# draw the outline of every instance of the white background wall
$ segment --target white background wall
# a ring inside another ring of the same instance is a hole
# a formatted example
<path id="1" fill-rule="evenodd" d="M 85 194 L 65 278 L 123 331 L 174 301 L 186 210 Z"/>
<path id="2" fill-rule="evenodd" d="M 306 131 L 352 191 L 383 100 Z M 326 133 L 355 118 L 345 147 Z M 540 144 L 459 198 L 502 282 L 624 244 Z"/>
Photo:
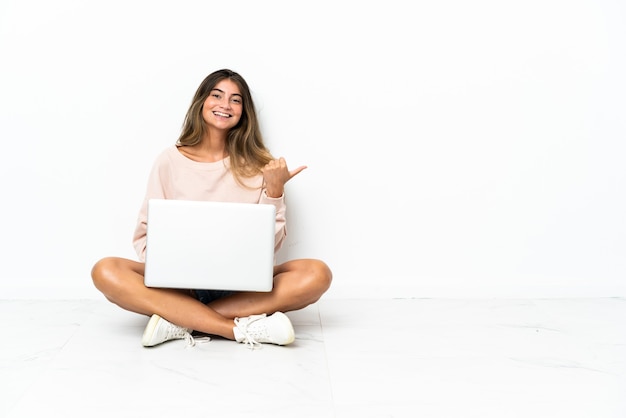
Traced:
<path id="1" fill-rule="evenodd" d="M 94 261 L 108 254 L 135 258 L 130 239 L 152 161 L 161 150 L 175 142 L 187 107 L 198 84 L 212 71 L 226 66 L 241 73 L 251 85 L 267 141 L 275 155 L 285 156 L 292 167 L 305 163 L 310 167 L 288 184 L 289 238 L 280 258 L 319 257 L 329 262 L 336 276 L 328 297 L 409 297 L 626 296 L 626 257 L 626 142 L 626 8 L 621 0 L 462 1 L 251 1 L 141 1 L 0 0 L 0 187 L 2 191 L 0 297 L 100 297 L 88 276 Z"/>

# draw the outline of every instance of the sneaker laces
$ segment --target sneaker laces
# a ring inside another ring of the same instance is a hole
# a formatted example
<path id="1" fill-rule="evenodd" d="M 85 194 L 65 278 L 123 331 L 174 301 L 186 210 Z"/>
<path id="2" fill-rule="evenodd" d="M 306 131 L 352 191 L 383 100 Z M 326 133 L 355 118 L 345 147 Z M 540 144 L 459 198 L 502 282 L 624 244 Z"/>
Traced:
<path id="1" fill-rule="evenodd" d="M 211 337 L 207 336 L 203 336 L 193 337 L 188 331 L 185 335 L 185 340 L 186 344 L 185 348 L 193 347 L 198 343 L 206 343 L 211 341 Z"/>
<path id="2" fill-rule="evenodd" d="M 266 314 L 262 314 L 260 315 L 255 315 L 245 318 L 235 318 L 234 322 L 238 329 L 245 337 L 245 342 L 251 350 L 262 347 L 261 343 L 256 340 L 264 335 L 260 332 L 264 329 L 261 327 L 252 328 L 252 330 L 249 329 L 251 324 L 253 324 L 257 321 L 266 317 Z"/>
<path id="3" fill-rule="evenodd" d="M 185 334 L 185 340 L 186 344 L 185 348 L 190 347 L 194 347 L 196 343 L 194 337 L 188 332 L 186 333 Z"/>
<path id="4" fill-rule="evenodd" d="M 173 339 L 177 339 L 184 338 L 188 346 L 195 347 L 195 339 L 187 329 L 174 324 L 162 318 L 160 320 L 164 321 L 167 326 L 165 335 L 163 339 L 164 341 L 168 341 Z"/>
<path id="5" fill-rule="evenodd" d="M 203 336 L 193 337 L 191 333 L 184 328 L 171 324 L 167 331 L 166 339 L 168 340 L 172 339 L 179 338 L 183 336 L 186 343 L 185 348 L 194 347 L 196 344 L 196 342 L 203 343 L 211 341 L 211 338 L 208 336 Z"/>

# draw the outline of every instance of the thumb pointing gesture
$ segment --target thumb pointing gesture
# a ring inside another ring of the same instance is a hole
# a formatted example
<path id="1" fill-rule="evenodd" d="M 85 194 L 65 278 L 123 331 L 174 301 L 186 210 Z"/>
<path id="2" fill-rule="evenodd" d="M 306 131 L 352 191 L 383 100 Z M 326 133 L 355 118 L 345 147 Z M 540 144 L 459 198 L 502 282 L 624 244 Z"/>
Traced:
<path id="1" fill-rule="evenodd" d="M 308 167 L 306 166 L 301 166 L 293 170 L 289 171 L 286 161 L 283 157 L 278 158 L 280 159 L 272 160 L 262 168 L 262 171 L 268 197 L 278 198 L 282 196 L 284 192 L 284 184 Z"/>

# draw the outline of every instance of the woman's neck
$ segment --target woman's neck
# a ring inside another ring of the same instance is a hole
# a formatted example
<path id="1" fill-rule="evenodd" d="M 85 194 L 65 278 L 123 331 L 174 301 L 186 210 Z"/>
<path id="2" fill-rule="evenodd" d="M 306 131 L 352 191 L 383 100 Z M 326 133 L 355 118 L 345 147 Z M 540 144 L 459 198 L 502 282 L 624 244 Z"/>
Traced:
<path id="1" fill-rule="evenodd" d="M 200 162 L 215 162 L 220 161 L 229 156 L 226 147 L 226 143 L 225 139 L 220 139 L 210 138 L 207 136 L 198 144 L 191 146 L 182 146 L 178 148 L 181 153 L 192 160 Z"/>

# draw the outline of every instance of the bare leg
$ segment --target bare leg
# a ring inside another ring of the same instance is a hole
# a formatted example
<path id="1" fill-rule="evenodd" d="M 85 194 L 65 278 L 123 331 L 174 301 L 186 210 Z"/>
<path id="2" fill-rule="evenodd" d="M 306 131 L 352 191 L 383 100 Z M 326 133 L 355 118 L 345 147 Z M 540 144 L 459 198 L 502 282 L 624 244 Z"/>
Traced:
<path id="1" fill-rule="evenodd" d="M 318 300 L 329 287 L 332 279 L 332 272 L 322 261 L 309 259 L 291 261 L 274 267 L 274 289 L 270 292 L 243 292 L 213 302 L 207 306 L 198 301 L 185 291 L 170 289 L 147 288 L 143 283 L 144 264 L 127 259 L 117 258 L 105 258 L 96 263 L 92 270 L 92 277 L 95 285 L 110 301 L 127 310 L 146 315 L 156 314 L 179 326 L 210 334 L 222 336 L 229 339 L 233 339 L 234 318 L 263 313 L 271 314 L 277 311 L 287 311 L 300 309 Z"/>
<path id="2" fill-rule="evenodd" d="M 211 302 L 208 306 L 225 317 L 229 318 L 242 317 L 262 313 L 272 314 L 277 311 L 286 312 L 301 309 L 317 301 L 330 286 L 332 278 L 332 273 L 326 264 L 318 260 L 312 259 L 301 259 L 287 262 L 274 267 L 274 286 L 272 292 L 243 292 Z"/>
<path id="3" fill-rule="evenodd" d="M 188 292 L 179 290 L 151 288 L 146 287 L 143 282 L 144 264 L 127 259 L 117 258 L 106 258 L 97 262 L 92 270 L 92 277 L 95 285 L 105 296 L 110 301 L 127 310 L 141 314 L 148 315 L 156 314 L 179 326 L 215 335 L 219 335 L 229 339 L 234 339 L 233 331 L 234 321 L 224 317 L 191 296 Z"/>

